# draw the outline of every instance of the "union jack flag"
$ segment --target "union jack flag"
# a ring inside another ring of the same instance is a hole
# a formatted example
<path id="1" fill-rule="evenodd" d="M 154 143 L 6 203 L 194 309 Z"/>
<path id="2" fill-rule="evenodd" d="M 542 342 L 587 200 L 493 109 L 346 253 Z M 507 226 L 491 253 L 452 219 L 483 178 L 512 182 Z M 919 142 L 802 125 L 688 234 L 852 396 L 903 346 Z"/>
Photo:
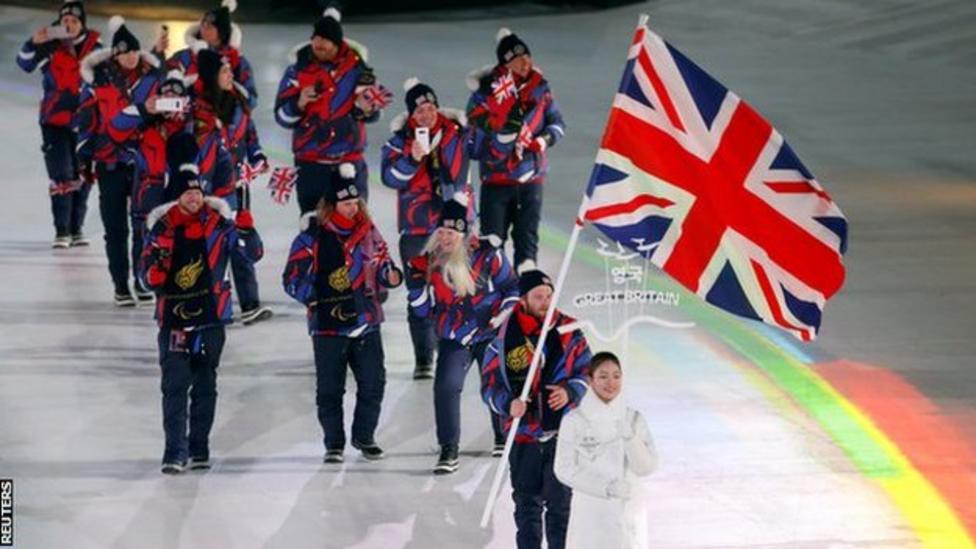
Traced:
<path id="1" fill-rule="evenodd" d="M 248 185 L 259 176 L 267 172 L 270 168 L 267 162 L 262 160 L 252 166 L 249 162 L 245 161 L 240 164 L 239 177 L 241 184 Z"/>
<path id="2" fill-rule="evenodd" d="M 364 99 L 371 108 L 375 110 L 382 109 L 388 106 L 391 102 L 393 98 L 393 93 L 383 86 L 378 84 L 374 84 L 369 86 L 363 90 L 362 95 Z"/>
<path id="3" fill-rule="evenodd" d="M 506 72 L 498 79 L 492 83 L 492 94 L 498 104 L 503 104 L 508 97 L 514 98 L 518 92 L 517 87 L 511 72 Z"/>
<path id="4" fill-rule="evenodd" d="M 651 262 L 706 301 L 734 314 L 779 326 L 804 341 L 812 341 L 819 329 L 825 302 L 841 288 L 845 275 L 842 257 L 847 245 L 847 223 L 843 214 L 781 136 L 758 112 L 641 23 L 630 48 L 624 74 L 615 97 L 577 224 L 589 221 L 606 235 L 629 248 L 648 254 Z"/>
<path id="5" fill-rule="evenodd" d="M 286 204 L 289 200 L 296 183 L 298 175 L 298 169 L 294 167 L 280 166 L 273 169 L 268 183 L 268 187 L 271 191 L 271 196 L 274 201 L 279 204 Z"/>

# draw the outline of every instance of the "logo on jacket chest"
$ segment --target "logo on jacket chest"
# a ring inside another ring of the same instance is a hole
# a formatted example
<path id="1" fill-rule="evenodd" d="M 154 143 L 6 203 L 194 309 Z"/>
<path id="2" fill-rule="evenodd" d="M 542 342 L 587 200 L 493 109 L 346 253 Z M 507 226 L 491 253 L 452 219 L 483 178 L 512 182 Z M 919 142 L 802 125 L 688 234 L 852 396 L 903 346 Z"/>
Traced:
<path id="1" fill-rule="evenodd" d="M 199 256 L 196 260 L 180 268 L 176 274 L 175 281 L 178 287 L 185 291 L 195 286 L 204 269 L 203 262 L 203 257 Z"/>
<path id="2" fill-rule="evenodd" d="M 347 266 L 341 266 L 328 275 L 328 281 L 331 287 L 337 291 L 342 292 L 347 291 L 351 286 L 351 282 L 349 278 L 349 272 Z"/>
<path id="3" fill-rule="evenodd" d="M 534 352 L 534 346 L 528 342 L 507 352 L 506 357 L 506 364 L 508 368 L 516 372 L 521 372 L 528 369 Z"/>
<path id="4" fill-rule="evenodd" d="M 597 437 L 590 435 L 584 435 L 580 440 L 579 445 L 581 448 L 591 453 L 596 451 L 601 445 L 601 441 Z"/>

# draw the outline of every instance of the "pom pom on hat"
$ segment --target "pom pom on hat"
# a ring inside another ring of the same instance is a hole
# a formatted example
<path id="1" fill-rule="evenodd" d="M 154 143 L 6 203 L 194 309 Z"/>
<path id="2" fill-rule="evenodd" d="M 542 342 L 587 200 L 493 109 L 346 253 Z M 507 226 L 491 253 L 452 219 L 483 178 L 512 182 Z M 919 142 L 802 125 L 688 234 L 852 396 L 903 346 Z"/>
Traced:
<path id="1" fill-rule="evenodd" d="M 403 85 L 403 89 L 406 93 L 412 88 L 420 83 L 419 78 L 415 77 L 410 77 L 404 81 Z"/>
<path id="2" fill-rule="evenodd" d="M 323 11 L 322 17 L 327 18 L 331 18 L 338 22 L 341 22 L 341 13 L 336 7 L 330 6 Z"/>
<path id="3" fill-rule="evenodd" d="M 108 30 L 110 34 L 114 34 L 125 24 L 125 20 L 122 16 L 118 15 L 114 15 L 109 19 L 108 24 Z"/>
<path id="4" fill-rule="evenodd" d="M 314 26 L 313 37 L 317 36 L 328 40 L 337 45 L 343 44 L 343 31 L 340 23 L 341 19 L 341 14 L 335 6 L 330 6 L 324 10 L 322 14 L 316 21 Z"/>
<path id="5" fill-rule="evenodd" d="M 113 55 L 121 54 L 140 50 L 140 44 L 138 40 L 126 27 L 124 17 L 117 15 L 110 17 L 108 24 L 108 29 L 111 36 L 111 46 Z"/>

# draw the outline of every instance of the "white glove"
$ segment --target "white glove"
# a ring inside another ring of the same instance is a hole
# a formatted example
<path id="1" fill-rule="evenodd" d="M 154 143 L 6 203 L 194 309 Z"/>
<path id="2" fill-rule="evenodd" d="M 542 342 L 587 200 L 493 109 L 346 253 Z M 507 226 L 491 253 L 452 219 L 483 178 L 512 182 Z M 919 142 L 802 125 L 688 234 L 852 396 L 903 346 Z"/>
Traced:
<path id="1" fill-rule="evenodd" d="M 619 499 L 630 499 L 632 492 L 632 487 L 629 481 L 622 479 L 618 479 L 611 482 L 607 487 L 606 492 L 608 497 Z"/>
<path id="2" fill-rule="evenodd" d="M 628 410 L 624 418 L 618 420 L 616 427 L 618 435 L 626 441 L 632 440 L 636 433 L 636 423 L 637 415 Z"/>

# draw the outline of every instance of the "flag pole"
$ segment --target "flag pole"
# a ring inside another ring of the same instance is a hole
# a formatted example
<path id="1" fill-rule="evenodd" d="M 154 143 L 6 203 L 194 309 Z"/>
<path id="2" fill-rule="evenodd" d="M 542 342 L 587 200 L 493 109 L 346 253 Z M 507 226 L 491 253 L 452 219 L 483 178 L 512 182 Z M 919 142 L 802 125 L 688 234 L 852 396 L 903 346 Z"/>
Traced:
<path id="1" fill-rule="evenodd" d="M 583 227 L 583 221 L 588 201 L 585 194 L 571 234 L 568 246 L 559 271 L 550 304 L 545 316 L 539 338 L 534 350 L 532 361 L 523 386 L 519 399 L 526 401 L 539 365 L 545 340 L 550 330 L 557 303 L 565 282 L 572 256 L 576 246 Z M 503 478 L 507 468 L 508 458 L 512 448 L 517 430 L 522 418 L 514 418 L 507 435 L 505 447 L 494 476 L 480 524 L 482 528 L 486 527 L 491 516 Z"/>
<path id="2" fill-rule="evenodd" d="M 584 193 L 564 257 L 557 278 L 551 301 L 543 322 L 538 342 L 534 350 L 533 357 L 519 399 L 526 401 L 539 365 L 545 343 L 561 292 L 568 272 L 571 259 L 583 227 L 589 201 L 587 193 Z M 480 523 L 480 528 L 486 528 L 491 517 L 508 461 L 521 418 L 514 418 L 507 435 L 505 447 L 496 470 Z M 638 27 L 645 26 L 649 18 L 647 14 L 640 14 Z"/>

